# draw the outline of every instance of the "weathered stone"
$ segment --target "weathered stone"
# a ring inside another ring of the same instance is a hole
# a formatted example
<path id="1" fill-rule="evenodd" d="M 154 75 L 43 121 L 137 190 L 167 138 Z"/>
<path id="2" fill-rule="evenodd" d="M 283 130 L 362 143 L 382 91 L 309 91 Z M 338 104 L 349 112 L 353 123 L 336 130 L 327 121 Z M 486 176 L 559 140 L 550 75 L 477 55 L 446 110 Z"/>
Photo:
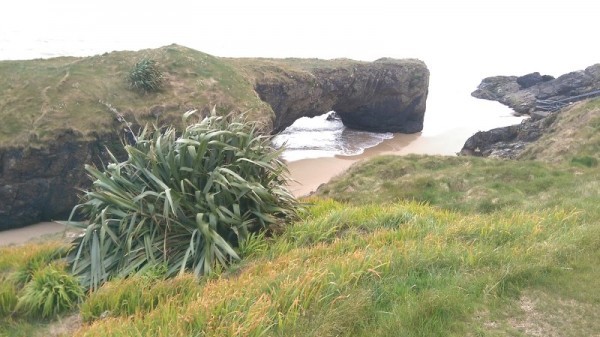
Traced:
<path id="1" fill-rule="evenodd" d="M 596 64 L 583 70 L 565 74 L 555 79 L 548 75 L 540 76 L 540 73 L 532 73 L 521 77 L 511 76 L 498 76 L 485 78 L 478 87 L 472 94 L 473 97 L 484 99 L 497 101 L 512 108 L 515 112 L 522 113 L 530 113 L 536 110 L 538 100 L 568 100 L 571 98 L 576 101 L 574 97 L 600 90 L 600 64 Z"/>
<path id="2" fill-rule="evenodd" d="M 78 200 L 77 192 L 81 189 L 87 188 L 90 182 L 84 170 L 84 164 L 89 163 L 100 165 L 102 160 L 106 161 L 107 157 L 103 146 L 118 142 L 117 137 L 93 140 L 82 140 L 77 133 L 66 129 L 55 141 L 38 148 L 0 148 L 0 205 L 0 230 L 19 227 L 43 220 L 62 219 L 67 217 Z"/>
<path id="3" fill-rule="evenodd" d="M 549 75 L 544 75 L 542 76 L 539 72 L 535 72 L 522 76 L 518 77 L 516 81 L 520 85 L 521 89 L 525 89 L 537 84 L 548 81 L 554 79 L 554 77 Z"/>
<path id="4" fill-rule="evenodd" d="M 323 67 L 323 66 L 307 68 L 302 71 L 287 70 L 277 77 L 272 77 L 273 71 L 268 72 L 269 76 L 257 76 L 255 88 L 261 99 L 269 104 L 275 113 L 274 132 L 282 131 L 300 117 L 313 117 L 334 110 L 346 126 L 357 129 L 381 132 L 393 132 L 414 133 L 422 130 L 428 90 L 429 72 L 424 63 L 417 60 L 404 60 L 382 59 L 371 63 L 357 62 L 345 62 L 339 66 Z"/>
<path id="5" fill-rule="evenodd" d="M 514 159 L 525 150 L 526 145 L 535 141 L 541 137 L 545 131 L 554 121 L 556 117 L 556 112 L 536 119 L 531 118 L 523 120 L 520 124 L 504 127 L 492 129 L 488 131 L 481 131 L 468 138 L 460 152 L 461 155 L 466 155 L 488 157 L 499 157 L 503 158 Z"/>

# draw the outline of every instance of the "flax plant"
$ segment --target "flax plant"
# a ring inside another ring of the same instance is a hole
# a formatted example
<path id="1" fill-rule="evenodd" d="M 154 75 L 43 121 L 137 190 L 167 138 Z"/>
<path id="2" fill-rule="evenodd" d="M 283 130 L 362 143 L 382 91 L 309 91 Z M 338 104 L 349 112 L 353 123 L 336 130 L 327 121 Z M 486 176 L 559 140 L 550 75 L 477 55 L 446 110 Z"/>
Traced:
<path id="1" fill-rule="evenodd" d="M 88 220 L 72 224 L 86 230 L 85 234 L 73 242 L 75 247 L 70 259 L 73 273 L 80 276 L 85 287 L 94 289 L 113 276 L 126 276 L 157 265 L 167 265 L 167 277 L 190 271 L 199 277 L 218 268 L 223 268 L 239 257 L 236 247 L 249 238 L 251 233 L 267 230 L 297 216 L 298 203 L 285 187 L 287 168 L 279 158 L 281 152 L 272 148 L 269 136 L 259 135 L 254 125 L 221 117 L 211 116 L 191 125 L 179 136 L 174 128 L 152 131 L 146 128 L 138 135 L 135 144 L 125 146 L 128 159 L 120 162 L 112 155 L 112 162 L 102 170 L 91 166 L 85 167 L 93 181 L 91 189 L 83 195 L 81 204 L 74 208 L 72 215 L 79 212 Z M 192 113 L 188 111 L 183 118 L 189 117 Z"/>
<path id="2" fill-rule="evenodd" d="M 135 64 L 128 75 L 128 80 L 130 88 L 144 93 L 155 92 L 159 91 L 162 86 L 164 77 L 155 60 L 144 58 Z"/>

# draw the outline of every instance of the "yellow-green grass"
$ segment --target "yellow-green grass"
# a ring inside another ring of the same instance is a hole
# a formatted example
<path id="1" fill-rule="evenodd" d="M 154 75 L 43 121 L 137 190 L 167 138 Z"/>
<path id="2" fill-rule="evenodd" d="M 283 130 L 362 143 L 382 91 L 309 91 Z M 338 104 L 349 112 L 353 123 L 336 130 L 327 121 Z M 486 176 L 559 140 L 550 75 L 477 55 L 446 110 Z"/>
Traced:
<path id="1" fill-rule="evenodd" d="M 220 274 L 199 283 L 180 280 L 157 281 L 146 293 L 147 299 L 158 298 L 153 306 L 140 305 L 138 310 L 119 310 L 126 288 L 133 289 L 136 282 L 142 290 L 146 281 L 142 278 L 110 282 L 82 305 L 82 311 L 89 307 L 105 313 L 105 318 L 97 319 L 98 315 L 86 315 L 94 321 L 77 331 L 76 336 L 426 336 L 464 335 L 476 331 L 485 336 L 485 321 L 478 321 L 477 314 L 485 308 L 495 314 L 504 302 L 517 300 L 523 289 L 543 289 L 548 285 L 554 286 L 578 273 L 577 269 L 600 242 L 598 227 L 582 221 L 579 211 L 555 209 L 542 212 L 497 213 L 489 215 L 466 215 L 414 203 L 399 203 L 391 205 L 350 206 L 327 200 L 313 200 L 315 205 L 304 221 L 294 224 L 279 237 L 273 238 L 267 250 Z M 175 293 L 172 289 L 174 283 L 181 285 Z"/>
<path id="2" fill-rule="evenodd" d="M 415 200 L 447 209 L 473 213 L 488 213 L 506 209 L 540 210 L 555 207 L 578 207 L 597 210 L 598 192 L 600 188 L 600 172 L 597 168 L 568 163 L 551 164 L 535 161 L 515 161 L 496 159 L 486 159 L 471 157 L 450 157 L 416 156 L 382 156 L 351 168 L 345 173 L 318 190 L 317 194 L 353 204 L 362 204 L 366 202 L 394 202 L 400 200 Z"/>
<path id="3" fill-rule="evenodd" d="M 253 84 L 238 71 L 229 61 L 181 46 L 172 45 L 166 47 L 135 52 L 123 51 L 83 58 L 63 57 L 44 60 L 12 61 L 0 61 L 0 145 L 5 146 L 29 144 L 35 146 L 56 138 L 66 132 L 73 132 L 84 137 L 93 137 L 106 132 L 113 132 L 119 125 L 109 107 L 113 107 L 125 115 L 128 121 L 142 125 L 155 122 L 159 125 L 179 124 L 183 113 L 190 108 L 208 111 L 215 105 L 218 112 L 226 113 L 232 111 L 247 112 L 248 118 L 268 126 L 271 122 L 273 112 L 254 92 Z M 136 62 L 144 58 L 155 60 L 165 77 L 163 87 L 159 92 L 143 94 L 128 87 L 127 75 Z"/>
<path id="4" fill-rule="evenodd" d="M 571 107 L 557 114 L 555 121 L 546 133 L 537 141 L 529 146 L 520 157 L 524 159 L 534 159 L 549 162 L 559 162 L 570 161 L 592 167 L 597 166 L 600 159 L 600 97 L 586 101 L 577 103 Z"/>
<path id="5" fill-rule="evenodd" d="M 598 294 L 600 239 L 598 182 L 600 178 L 596 169 L 578 165 L 504 161 L 475 158 L 416 157 L 380 158 L 363 164 L 371 173 L 351 176 L 360 166 L 327 188 L 348 180 L 371 179 L 365 185 L 377 187 L 379 179 L 392 183 L 407 175 L 405 190 L 420 189 L 436 198 L 422 199 L 395 195 L 389 199 L 378 189 L 363 193 L 360 185 L 354 185 L 341 202 L 321 197 L 308 200 L 309 206 L 301 221 L 287 227 L 276 237 L 256 239 L 244 249 L 245 260 L 196 283 L 190 276 L 172 280 L 143 277 L 112 281 L 85 299 L 79 308 L 86 324 L 71 333 L 77 336 L 462 336 L 523 336 L 528 325 L 552 333 L 554 329 L 564 336 L 593 335 L 600 310 L 600 298 Z M 14 316 L 3 319 L 0 335 L 44 334 L 48 326 Z M 7 274 L 14 272 L 28 260 L 19 255 L 34 250 L 33 246 L 4 248 L 0 254 L 0 265 Z M 501 201 L 502 207 L 483 208 L 470 190 L 478 187 Z M 454 191 L 438 181 L 452 182 L 460 177 L 464 180 L 462 189 Z M 431 179 L 432 192 L 422 187 L 410 187 L 418 179 Z M 413 171 L 394 177 L 395 171 L 403 171 L 396 160 Z M 569 320 L 556 320 L 560 313 L 569 314 Z"/>

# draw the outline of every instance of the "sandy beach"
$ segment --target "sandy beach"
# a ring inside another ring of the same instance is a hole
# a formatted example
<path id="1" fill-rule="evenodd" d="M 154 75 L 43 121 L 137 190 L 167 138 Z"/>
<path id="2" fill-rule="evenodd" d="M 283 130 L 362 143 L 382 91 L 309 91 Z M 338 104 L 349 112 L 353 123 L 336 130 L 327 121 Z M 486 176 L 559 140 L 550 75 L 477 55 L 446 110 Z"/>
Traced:
<path id="1" fill-rule="evenodd" d="M 37 238 L 47 235 L 51 235 L 65 231 L 66 226 L 56 222 L 42 222 L 40 223 L 21 228 L 7 230 L 0 232 L 0 246 L 15 245 L 21 244 L 31 240 Z"/>

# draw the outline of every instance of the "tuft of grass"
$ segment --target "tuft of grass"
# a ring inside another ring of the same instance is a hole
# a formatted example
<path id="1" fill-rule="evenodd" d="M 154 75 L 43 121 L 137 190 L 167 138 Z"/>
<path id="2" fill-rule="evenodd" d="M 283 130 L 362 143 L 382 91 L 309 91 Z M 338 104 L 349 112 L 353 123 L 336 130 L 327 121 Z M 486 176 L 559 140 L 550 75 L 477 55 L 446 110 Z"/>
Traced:
<path id="1" fill-rule="evenodd" d="M 571 159 L 571 164 L 584 166 L 589 168 L 598 166 L 598 161 L 599 160 L 594 157 L 588 156 L 583 156 L 579 157 L 575 157 Z"/>
<path id="2" fill-rule="evenodd" d="M 79 283 L 79 280 L 65 271 L 64 267 L 56 264 L 52 264 L 35 272 L 30 282 L 25 285 L 19 295 L 18 301 L 15 310 L 29 317 L 36 317 L 47 318 L 55 316 L 60 313 L 73 309 L 84 295 L 83 289 Z"/>
<path id="3" fill-rule="evenodd" d="M 107 283 L 96 291 L 90 294 L 82 304 L 80 312 L 84 321 L 92 321 L 101 318 L 122 316 L 127 317 L 136 314 L 144 314 L 148 313 L 166 301 L 174 301 L 178 298 L 182 305 L 192 300 L 200 288 L 198 279 L 192 275 L 188 274 L 183 276 L 166 280 L 162 280 L 149 278 L 142 275 L 138 275 L 125 279 L 120 279 Z"/>
<path id="4" fill-rule="evenodd" d="M 524 288 L 541 286 L 556 278 L 581 258 L 581 250 L 587 251 L 589 227 L 581 226 L 581 215 L 576 212 L 557 209 L 540 212 L 522 212 L 467 215 L 416 203 L 402 203 L 383 205 L 352 206 L 327 200 L 312 199 L 313 207 L 303 220 L 288 228 L 263 252 L 258 252 L 246 261 L 241 269 L 229 270 L 198 285 L 187 295 L 184 290 L 164 299 L 150 309 L 95 321 L 77 332 L 76 336 L 112 336 L 135 335 L 178 336 L 200 335 L 221 336 L 330 336 L 434 336 L 465 335 L 472 327 L 470 319 L 482 305 L 493 305 L 499 300 L 517 300 Z M 117 293 L 122 281 L 110 281 L 105 286 Z M 97 303 L 119 303 L 107 293 Z M 163 280 L 153 285 L 163 287 Z"/>
<path id="5" fill-rule="evenodd" d="M 10 315 L 14 312 L 17 304 L 17 286 L 12 281 L 8 279 L 0 278 L 0 319 L 1 319 Z"/>
<path id="6" fill-rule="evenodd" d="M 58 242 L 48 242 L 40 244 L 29 244 L 24 247 L 6 247 L 0 248 L 0 274 L 4 273 L 6 275 L 10 274 L 9 277 L 15 284 L 21 287 L 32 279 L 34 273 L 47 265 L 51 262 L 65 257 L 70 247 L 64 243 Z"/>

